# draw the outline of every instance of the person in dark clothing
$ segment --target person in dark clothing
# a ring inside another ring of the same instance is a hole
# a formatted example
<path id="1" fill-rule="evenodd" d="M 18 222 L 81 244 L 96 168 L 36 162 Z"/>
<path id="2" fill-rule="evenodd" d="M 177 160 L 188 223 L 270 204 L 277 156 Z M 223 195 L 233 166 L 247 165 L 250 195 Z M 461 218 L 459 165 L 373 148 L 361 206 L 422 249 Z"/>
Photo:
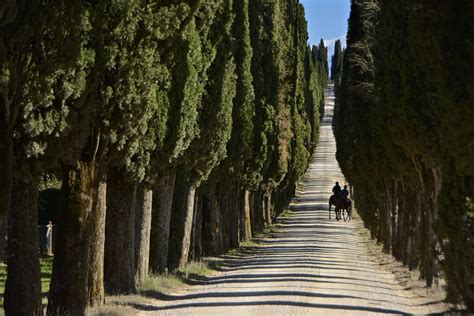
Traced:
<path id="1" fill-rule="evenodd" d="M 347 185 L 344 185 L 344 187 L 341 191 L 340 193 L 341 197 L 346 198 L 344 199 L 348 199 L 349 193 L 347 189 Z"/>
<path id="2" fill-rule="evenodd" d="M 338 182 L 336 182 L 334 188 L 333 186 L 332 192 L 333 192 L 335 196 L 337 196 L 341 190 L 341 187 L 340 187 Z"/>

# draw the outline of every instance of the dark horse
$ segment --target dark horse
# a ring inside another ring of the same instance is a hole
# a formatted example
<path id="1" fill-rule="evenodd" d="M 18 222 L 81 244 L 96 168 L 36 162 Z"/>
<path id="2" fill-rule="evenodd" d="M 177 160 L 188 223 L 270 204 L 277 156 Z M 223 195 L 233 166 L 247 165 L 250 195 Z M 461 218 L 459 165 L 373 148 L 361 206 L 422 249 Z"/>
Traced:
<path id="1" fill-rule="evenodd" d="M 334 205 L 335 206 L 336 220 L 340 221 L 340 219 L 344 218 L 344 221 L 348 220 L 349 222 L 352 218 L 352 205 L 351 200 L 342 198 L 343 199 L 338 199 L 333 195 L 332 195 L 329 200 L 329 219 L 331 219 L 331 215 L 332 205 Z M 345 210 L 347 214 L 347 217 L 344 213 Z M 342 212 L 342 218 L 341 215 L 341 210 Z"/>

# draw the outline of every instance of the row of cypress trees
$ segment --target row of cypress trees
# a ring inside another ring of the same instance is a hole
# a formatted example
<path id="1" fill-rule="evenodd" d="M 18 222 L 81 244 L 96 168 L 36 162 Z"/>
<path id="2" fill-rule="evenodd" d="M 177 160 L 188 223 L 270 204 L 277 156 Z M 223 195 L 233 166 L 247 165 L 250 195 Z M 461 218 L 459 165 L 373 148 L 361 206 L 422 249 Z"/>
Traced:
<path id="1" fill-rule="evenodd" d="M 412 269 L 418 268 L 429 286 L 439 277 L 446 278 L 448 300 L 457 303 L 464 303 L 470 311 L 474 310 L 474 280 L 472 272 L 474 268 L 474 216 L 474 149 L 472 143 L 474 132 L 474 92 L 471 74 L 474 66 L 474 27 L 471 20 L 474 15 L 474 5 L 468 2 L 452 1 L 435 2 L 423 0 L 394 2 L 386 0 L 353 0 L 349 22 L 348 45 L 344 55 L 342 81 L 338 92 L 334 126 L 337 142 L 337 158 L 345 175 L 354 187 L 355 200 L 361 216 L 374 237 L 383 243 L 383 248 Z"/>
<path id="2" fill-rule="evenodd" d="M 62 198 L 48 307 L 49 314 L 84 314 L 86 306 L 103 304 L 105 293 L 127 293 L 135 291 L 135 284 L 149 274 L 173 270 L 205 255 L 221 254 L 270 224 L 274 215 L 288 203 L 317 143 L 323 91 L 328 79 L 327 50 L 323 45 L 308 47 L 304 10 L 297 0 L 176 0 L 144 1 L 140 0 L 56 1 L 5 1 L 0 4 L 0 129 L 1 221 L 5 222 L 8 214 L 8 273 L 4 302 L 6 314 L 42 314 L 38 238 L 38 190 L 42 174 L 55 174 L 62 182 Z"/>

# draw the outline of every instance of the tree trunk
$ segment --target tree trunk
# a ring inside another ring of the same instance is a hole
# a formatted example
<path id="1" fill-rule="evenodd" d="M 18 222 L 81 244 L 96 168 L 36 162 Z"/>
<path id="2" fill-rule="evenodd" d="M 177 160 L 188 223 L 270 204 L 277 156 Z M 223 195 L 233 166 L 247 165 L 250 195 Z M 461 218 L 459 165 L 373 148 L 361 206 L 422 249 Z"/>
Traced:
<path id="1" fill-rule="evenodd" d="M 262 199 L 263 195 L 260 190 L 257 191 L 252 193 L 251 206 L 251 212 L 254 225 L 252 226 L 253 230 L 252 232 L 254 235 L 259 233 L 263 231 L 265 220 L 263 208 L 263 204 Z"/>
<path id="2" fill-rule="evenodd" d="M 203 204 L 203 195 L 197 195 L 196 200 L 196 205 L 195 210 L 193 227 L 192 244 L 192 253 L 191 260 L 198 261 L 202 259 L 203 250 L 202 245 L 202 232 L 203 218 L 202 214 Z"/>
<path id="3" fill-rule="evenodd" d="M 8 232 L 8 243 L 9 247 L 8 266 L 8 274 L 6 282 L 4 305 L 6 315 L 42 315 L 40 265 L 39 259 L 38 202 L 38 191 L 39 177 L 37 168 L 32 168 L 31 175 L 25 176 L 15 176 L 14 190 L 12 192 L 11 214 Z M 26 166 L 21 166 L 22 170 Z"/>
<path id="4" fill-rule="evenodd" d="M 272 223 L 272 219 L 271 215 L 272 205 L 271 199 L 272 195 L 271 193 L 264 193 L 263 198 L 263 207 L 265 222 L 266 227 L 269 227 Z"/>
<path id="5" fill-rule="evenodd" d="M 135 225 L 135 213 L 134 209 L 135 205 L 136 187 L 135 183 L 127 180 L 123 173 L 117 170 L 111 169 L 108 176 L 106 228 L 105 251 L 105 287 L 107 292 L 111 294 L 127 294 L 135 291 L 135 270 L 134 265 L 135 257 L 134 253 Z"/>
<path id="6" fill-rule="evenodd" d="M 409 268 L 414 271 L 418 266 L 420 259 L 419 255 L 420 251 L 419 242 L 420 216 L 421 218 L 421 196 L 418 190 L 412 192 L 412 199 L 413 203 L 411 206 L 412 210 L 411 215 L 411 230 L 410 243 L 409 264 Z"/>
<path id="7" fill-rule="evenodd" d="M 385 200 L 382 209 L 382 226 L 383 234 L 382 232 L 383 248 L 383 253 L 390 253 L 391 245 L 391 223 L 392 225 L 391 219 L 392 201 L 392 197 L 390 183 L 384 183 L 384 187 L 385 193 L 384 198 Z"/>
<path id="8" fill-rule="evenodd" d="M 240 211 L 241 212 L 240 217 L 241 222 L 240 227 L 240 241 L 247 241 L 252 238 L 251 221 L 251 212 L 250 214 L 251 207 L 250 203 L 251 197 L 251 192 L 245 189 L 240 195 L 239 199 L 242 203 L 239 203 Z"/>
<path id="9" fill-rule="evenodd" d="M 91 224 L 91 237 L 90 250 L 89 277 L 88 294 L 90 306 L 99 306 L 103 305 L 105 301 L 104 278 L 105 225 L 106 217 L 106 204 L 107 184 L 106 175 L 103 175 L 100 179 L 93 204 Z"/>
<path id="10" fill-rule="evenodd" d="M 195 199 L 195 193 L 196 189 L 194 186 L 190 186 L 186 195 L 186 205 L 184 211 L 185 211 L 184 224 L 184 233 L 182 238 L 181 247 L 181 251 L 179 260 L 178 264 L 178 268 L 182 268 L 187 264 L 189 255 L 192 229 L 194 211 Z"/>
<path id="11" fill-rule="evenodd" d="M 88 301 L 88 281 L 90 242 L 90 225 L 94 194 L 98 169 L 93 162 L 78 161 L 75 166 L 64 166 L 63 189 L 65 200 L 63 210 L 59 215 L 55 253 L 48 305 L 48 314 L 59 315 L 84 315 Z"/>
<path id="12" fill-rule="evenodd" d="M 0 190 L 0 262 L 4 262 L 5 237 L 7 236 L 8 224 L 7 226 L 8 219 L 7 215 L 10 209 L 10 202 L 12 191 L 13 172 L 12 168 L 13 160 L 13 130 L 0 124 L 1 129 L 0 138 L 0 177 L 1 181 Z"/>
<path id="13" fill-rule="evenodd" d="M 6 217 L 7 212 L 8 214 L 12 191 L 13 179 L 13 171 L 12 167 L 13 163 L 13 129 L 0 123 L 1 130 L 0 137 L 0 177 L 1 181 L 0 190 L 0 216 Z M 0 235 L 6 236 L 6 231 Z"/>
<path id="14" fill-rule="evenodd" d="M 139 282 L 143 281 L 148 274 L 149 268 L 150 242 L 150 237 L 152 214 L 152 200 L 153 192 L 145 187 L 143 184 L 140 184 L 137 191 L 137 198 L 135 218 L 135 245 L 136 250 L 135 255 L 135 266 L 136 270 L 135 275 L 135 280 Z"/>
<path id="15" fill-rule="evenodd" d="M 424 196 L 425 200 L 425 214 L 424 218 L 425 228 L 424 244 L 425 255 L 423 258 L 424 262 L 422 271 L 427 283 L 427 286 L 432 287 L 433 279 L 437 276 L 436 259 L 436 236 L 434 230 L 434 224 L 437 217 L 438 209 L 438 205 L 437 198 L 441 188 L 439 179 L 440 179 L 439 170 L 428 168 L 424 168 L 423 173 L 423 180 L 425 188 Z"/>
<path id="16" fill-rule="evenodd" d="M 171 214 L 175 184 L 176 172 L 176 167 L 172 167 L 169 174 L 166 175 L 159 180 L 153 193 L 152 212 L 152 221 L 150 241 L 150 268 L 153 273 L 165 273 L 168 264 L 169 242 Z"/>
<path id="17" fill-rule="evenodd" d="M 395 258 L 400 261 L 404 263 L 406 262 L 405 256 L 406 250 L 407 221 L 406 220 L 407 216 L 406 199 L 406 192 L 404 188 L 402 183 L 399 183 L 398 189 L 397 204 L 397 214 L 398 214 L 396 226 L 397 226 L 396 235 L 396 245 L 392 251 Z"/>
<path id="18" fill-rule="evenodd" d="M 391 194 L 392 192 L 391 198 L 392 196 L 391 205 L 391 246 L 392 252 L 397 248 L 398 244 L 397 235 L 398 237 L 398 228 L 397 223 L 399 214 L 398 213 L 398 184 L 395 180 L 392 183 Z"/>
<path id="19" fill-rule="evenodd" d="M 7 257 L 5 253 L 5 248 L 7 239 L 8 221 L 8 214 L 0 214 L 0 263 L 6 262 Z"/>
<path id="20" fill-rule="evenodd" d="M 240 218 L 242 213 L 241 208 L 240 190 L 237 185 L 234 189 L 230 190 L 228 195 L 230 216 L 228 218 L 228 225 L 230 241 L 230 248 L 238 248 L 240 239 L 240 228 L 241 222 Z"/>
<path id="21" fill-rule="evenodd" d="M 222 230 L 222 220 L 219 211 L 219 205 L 216 194 L 215 190 L 215 186 L 212 186 L 206 194 L 203 201 L 203 237 L 204 245 L 203 243 L 204 254 L 207 256 L 214 256 L 220 254 L 224 252 L 224 244 Z"/>
<path id="22" fill-rule="evenodd" d="M 188 260 L 189 254 L 193 220 L 196 187 L 192 184 L 188 183 L 184 175 L 178 175 L 175 187 L 171 225 L 170 245 L 169 258 L 169 266 L 171 270 L 184 267 Z"/>

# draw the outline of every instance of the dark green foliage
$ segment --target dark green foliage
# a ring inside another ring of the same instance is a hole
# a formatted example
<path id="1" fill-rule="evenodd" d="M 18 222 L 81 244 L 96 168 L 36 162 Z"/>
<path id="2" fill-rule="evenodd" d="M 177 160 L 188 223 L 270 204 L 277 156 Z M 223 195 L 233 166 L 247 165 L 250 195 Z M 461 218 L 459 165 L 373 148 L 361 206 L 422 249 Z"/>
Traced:
<path id="1" fill-rule="evenodd" d="M 319 123 L 322 118 L 320 115 L 324 113 L 319 108 L 324 106 L 320 105 L 323 99 L 324 88 L 320 82 L 318 71 L 318 63 L 315 63 L 312 57 L 312 51 L 309 45 L 306 50 L 305 59 L 305 80 L 306 84 L 305 89 L 305 98 L 306 114 L 308 115 L 311 131 L 310 146 L 308 148 L 315 148 L 319 139 Z"/>
<path id="2" fill-rule="evenodd" d="M 250 41 L 249 4 L 249 0 L 234 0 L 234 8 L 235 18 L 232 32 L 235 39 L 233 44 L 236 67 L 237 80 L 236 85 L 236 96 L 233 103 L 233 126 L 231 138 L 228 144 L 228 157 L 226 160 L 230 164 L 222 163 L 223 169 L 217 169 L 222 176 L 226 175 L 225 168 L 233 174 L 234 178 L 242 181 L 242 186 L 250 188 L 255 187 L 258 183 L 258 170 L 253 170 L 251 160 L 252 156 L 254 137 L 254 126 L 253 122 L 255 115 L 255 96 L 253 84 L 253 77 L 251 71 L 251 64 L 253 53 Z"/>
<path id="3" fill-rule="evenodd" d="M 472 84 L 468 74 L 472 72 L 474 53 L 472 46 L 474 30 L 470 21 L 474 11 L 474 5 L 466 3 L 418 1 L 388 1 L 353 0 L 349 22 L 348 47 L 344 54 L 342 79 L 337 98 L 334 127 L 338 146 L 337 157 L 345 175 L 354 187 L 359 212 L 375 237 L 384 243 L 384 249 L 412 268 L 419 267 L 422 275 L 430 286 L 442 267 L 447 280 L 448 300 L 455 302 L 464 302 L 470 311 L 474 308 L 473 279 L 470 272 L 473 268 L 472 216 L 473 180 L 472 163 L 474 156 L 470 137 L 473 133 Z M 437 248 L 438 240 L 441 248 Z"/>
<path id="4" fill-rule="evenodd" d="M 323 88 L 328 81 L 320 76 L 325 73 L 324 64 L 328 57 L 308 54 L 306 24 L 303 7 L 296 1 L 252 1 L 250 5 L 252 47 L 254 51 L 252 69 L 254 79 L 256 110 L 255 126 L 260 127 L 256 136 L 254 153 L 256 157 L 253 163 L 260 165 L 261 183 L 262 192 L 270 193 L 275 190 L 275 202 L 278 208 L 283 207 L 292 193 L 296 183 L 301 177 L 307 166 L 309 154 L 313 149 L 316 142 L 319 129 L 320 107 Z"/>
<path id="5" fill-rule="evenodd" d="M 343 65 L 343 52 L 340 39 L 339 41 L 338 39 L 335 44 L 335 51 L 333 57 L 332 55 L 331 72 L 331 80 L 333 80 L 335 91 L 337 95 L 337 90 L 341 82 L 342 73 Z"/>
<path id="6" fill-rule="evenodd" d="M 61 198 L 65 204 L 59 213 L 62 239 L 58 241 L 48 311 L 67 313 L 85 311 L 89 253 L 91 214 L 97 199 L 96 192 L 99 182 L 107 170 L 117 170 L 131 184 L 142 181 L 152 188 L 162 175 L 177 172 L 173 210 L 179 209 L 172 220 L 172 251 L 178 250 L 184 229 L 181 216 L 196 188 L 220 209 L 212 215 L 226 246 L 238 244 L 237 231 L 229 222 L 219 222 L 219 218 L 232 217 L 239 221 L 242 192 L 251 190 L 256 201 L 282 207 L 287 203 L 304 172 L 317 142 L 322 111 L 323 90 L 327 83 L 327 51 L 323 43 L 312 51 L 307 45 L 308 34 L 303 8 L 298 1 L 243 0 L 159 1 L 114 1 L 80 2 L 8 1 L 0 6 L 0 94 L 2 139 L 0 145 L 11 150 L 2 151 L 0 174 L 11 182 L 13 160 L 19 167 L 15 179 L 29 179 L 28 170 L 35 170 L 35 178 L 24 183 L 37 183 L 40 172 L 63 170 L 63 190 Z M 40 214 L 54 208 L 48 201 L 58 191 L 44 190 L 40 197 Z M 7 205 L 10 188 L 6 185 L 2 191 L 2 208 Z M 52 217 L 41 215 L 41 221 L 45 222 Z"/>
<path id="7" fill-rule="evenodd" d="M 291 145 L 292 152 L 289 169 L 288 180 L 293 186 L 302 177 L 308 165 L 310 155 L 309 151 L 313 149 L 311 145 L 311 129 L 310 120 L 307 112 L 307 106 L 305 100 L 306 77 L 305 70 L 305 64 L 307 48 L 307 23 L 304 16 L 304 8 L 296 2 L 293 8 L 294 11 L 293 16 L 295 17 L 294 42 L 293 47 L 295 56 L 294 67 L 294 81 L 291 113 L 293 122 L 293 139 Z"/>
<path id="8" fill-rule="evenodd" d="M 321 39 L 317 50 L 318 55 L 317 56 L 319 62 L 321 66 L 320 69 L 320 74 L 321 78 L 325 84 L 326 85 L 329 78 L 328 54 L 328 50 L 327 47 L 325 47 L 323 39 Z"/>

